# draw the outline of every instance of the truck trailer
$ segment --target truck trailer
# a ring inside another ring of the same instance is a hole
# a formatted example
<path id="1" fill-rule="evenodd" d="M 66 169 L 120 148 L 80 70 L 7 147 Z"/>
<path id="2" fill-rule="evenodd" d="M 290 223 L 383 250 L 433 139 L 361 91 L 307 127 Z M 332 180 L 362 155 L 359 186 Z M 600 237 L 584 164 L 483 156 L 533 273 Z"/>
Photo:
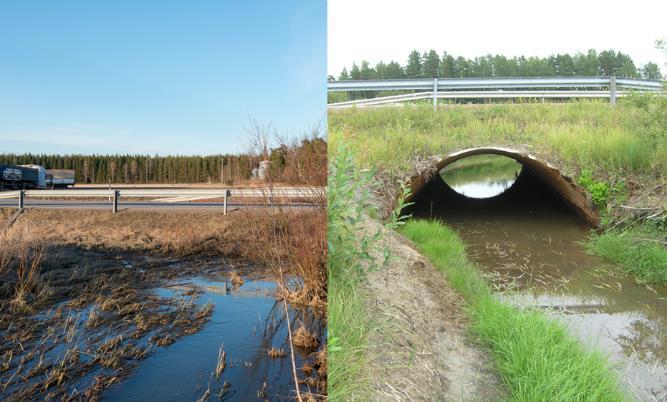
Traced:
<path id="1" fill-rule="evenodd" d="M 75 171 L 66 169 L 46 169 L 46 183 L 47 187 L 52 188 L 65 188 L 71 185 L 75 185 Z"/>

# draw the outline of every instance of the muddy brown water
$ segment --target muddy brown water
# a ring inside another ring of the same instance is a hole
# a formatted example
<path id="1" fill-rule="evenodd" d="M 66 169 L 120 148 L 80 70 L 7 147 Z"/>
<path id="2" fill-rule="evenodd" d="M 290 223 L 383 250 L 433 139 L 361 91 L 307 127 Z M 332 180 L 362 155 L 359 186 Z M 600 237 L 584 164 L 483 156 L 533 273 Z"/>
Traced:
<path id="1" fill-rule="evenodd" d="M 501 208 L 494 209 L 493 197 L 490 202 L 481 208 L 418 208 L 414 216 L 424 218 L 439 218 L 458 232 L 466 245 L 468 255 L 482 270 L 500 297 L 517 306 L 528 306 L 541 309 L 566 324 L 570 332 L 590 350 L 597 350 L 609 358 L 628 394 L 639 400 L 667 400 L 667 286 L 647 286 L 624 274 L 615 266 L 585 252 L 583 244 L 590 234 L 590 228 L 583 224 L 576 215 L 563 206 L 552 203 L 523 203 L 518 200 L 508 209 L 506 201 Z M 475 189 L 478 198 L 486 187 L 488 196 L 498 194 L 497 177 L 490 181 L 479 175 L 470 174 L 467 183 L 459 181 L 455 185 Z M 438 202 L 436 197 L 428 202 Z"/>

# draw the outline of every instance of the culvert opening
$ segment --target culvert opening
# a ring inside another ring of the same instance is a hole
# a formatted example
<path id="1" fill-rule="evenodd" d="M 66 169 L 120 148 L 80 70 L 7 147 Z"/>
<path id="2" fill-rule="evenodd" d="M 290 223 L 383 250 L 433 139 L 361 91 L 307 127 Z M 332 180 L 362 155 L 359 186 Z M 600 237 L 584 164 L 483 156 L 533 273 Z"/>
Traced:
<path id="1" fill-rule="evenodd" d="M 444 182 L 456 192 L 470 198 L 481 199 L 494 197 L 503 193 L 515 183 L 521 172 L 523 166 L 515 160 L 504 155 L 475 155 L 460 159 L 444 167 L 439 173 Z"/>
<path id="2" fill-rule="evenodd" d="M 440 218 L 470 216 L 482 217 L 511 216 L 527 218 L 547 214 L 556 214 L 573 217 L 593 226 L 597 226 L 599 222 L 598 215 L 585 192 L 557 169 L 547 163 L 522 152 L 503 148 L 474 148 L 448 155 L 437 163 L 432 171 L 438 172 L 414 177 L 411 182 L 412 195 L 410 201 L 415 203 L 406 211 L 419 218 Z"/>

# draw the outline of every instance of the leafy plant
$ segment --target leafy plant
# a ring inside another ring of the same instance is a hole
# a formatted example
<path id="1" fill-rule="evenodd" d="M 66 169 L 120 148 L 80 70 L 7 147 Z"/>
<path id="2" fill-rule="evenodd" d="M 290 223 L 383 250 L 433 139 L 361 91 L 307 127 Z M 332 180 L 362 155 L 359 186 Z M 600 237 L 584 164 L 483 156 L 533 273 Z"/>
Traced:
<path id="1" fill-rule="evenodd" d="M 369 390 L 369 381 L 364 375 L 363 368 L 367 365 L 364 351 L 368 348 L 367 337 L 372 327 L 372 321 L 367 312 L 359 291 L 368 271 L 374 269 L 378 269 L 382 266 L 373 257 L 373 252 L 380 242 L 381 233 L 369 234 L 363 224 L 368 215 L 374 211 L 375 207 L 371 202 L 371 189 L 375 187 L 375 171 L 357 169 L 352 152 L 342 143 L 330 155 L 328 187 L 328 263 L 328 376 L 329 396 L 330 400 L 353 399 L 367 400 L 363 394 Z"/>
<path id="2" fill-rule="evenodd" d="M 578 178 L 578 183 L 588 191 L 591 195 L 594 204 L 599 208 L 605 208 L 607 204 L 610 193 L 610 186 L 604 182 L 596 181 L 589 170 L 583 170 Z"/>
<path id="3" fill-rule="evenodd" d="M 414 204 L 413 202 L 407 202 L 406 200 L 410 198 L 412 194 L 410 186 L 403 182 L 401 182 L 401 190 L 399 194 L 397 206 L 395 207 L 390 216 L 390 219 L 386 226 L 387 228 L 392 229 L 397 229 L 405 224 L 408 219 L 411 218 L 412 214 L 402 214 L 403 210 L 408 207 Z"/>

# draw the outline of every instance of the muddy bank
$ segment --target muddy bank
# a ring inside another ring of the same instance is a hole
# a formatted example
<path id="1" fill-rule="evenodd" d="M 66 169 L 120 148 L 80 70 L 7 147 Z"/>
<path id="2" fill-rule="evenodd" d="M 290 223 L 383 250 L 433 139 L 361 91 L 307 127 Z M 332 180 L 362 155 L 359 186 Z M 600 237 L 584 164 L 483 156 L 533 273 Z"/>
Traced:
<path id="1" fill-rule="evenodd" d="M 383 230 L 384 246 L 391 250 L 392 258 L 382 269 L 368 273 L 368 280 L 364 290 L 364 295 L 372 315 L 377 318 L 380 328 L 369 340 L 370 376 L 372 380 L 374 400 L 495 400 L 503 395 L 503 386 L 491 368 L 492 360 L 466 336 L 467 320 L 463 312 L 464 300 L 446 284 L 446 278 L 428 261 L 412 248 L 406 239 L 392 231 Z M 369 231 L 374 233 L 379 227 L 379 223 L 368 220 Z"/>

